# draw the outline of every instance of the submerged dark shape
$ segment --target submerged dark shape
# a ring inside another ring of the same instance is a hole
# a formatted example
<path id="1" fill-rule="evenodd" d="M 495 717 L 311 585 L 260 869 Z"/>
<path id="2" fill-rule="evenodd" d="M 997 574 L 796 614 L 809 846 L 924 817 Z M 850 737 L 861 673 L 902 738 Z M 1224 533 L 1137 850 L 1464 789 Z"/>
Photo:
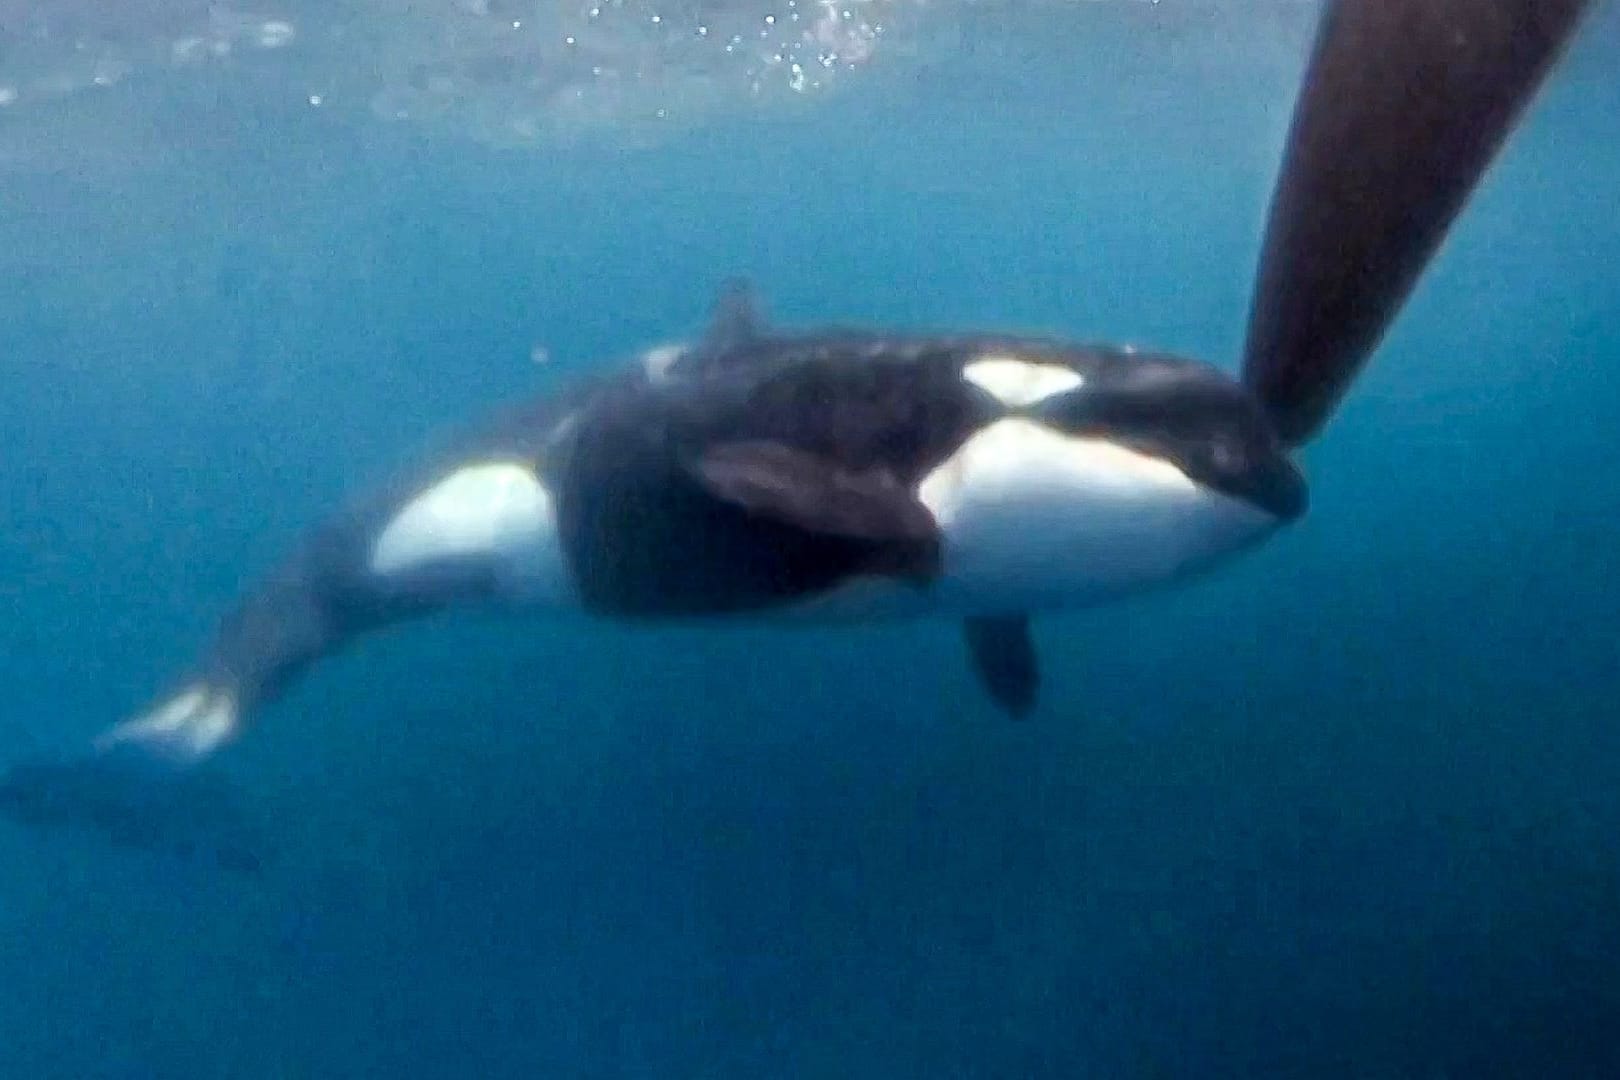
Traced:
<path id="1" fill-rule="evenodd" d="M 1589 6 L 1588 0 L 1342 0 L 1328 5 L 1290 132 L 1283 170 L 1274 195 L 1243 362 L 1243 379 L 1272 411 L 1283 437 L 1295 445 L 1314 437 L 1390 325 L 1456 217 Z"/>
<path id="2" fill-rule="evenodd" d="M 78 760 L 16 766 L 0 780 L 0 811 L 26 823 L 77 822 L 146 846 L 210 850 L 241 870 L 257 864 L 234 830 L 235 810 L 195 767 L 231 741 L 307 667 L 372 629 L 461 605 L 489 602 L 620 620 L 738 618 L 791 621 L 941 616 L 959 620 L 975 674 L 1004 712 L 1023 716 L 1035 707 L 1040 675 L 1029 623 L 1033 612 L 1096 604 L 1210 571 L 1302 516 L 1308 497 L 1290 451 L 1319 427 L 1361 366 L 1573 26 L 1581 5 L 1563 0 L 1345 0 L 1329 7 L 1290 138 L 1258 288 L 1243 381 L 1186 358 L 999 334 L 923 334 L 842 330 L 789 333 L 767 326 L 745 284 L 727 286 L 700 341 L 648 351 L 638 362 L 507 414 L 449 453 L 327 520 L 228 617 L 200 661 L 147 711 L 105 732 Z"/>
<path id="3" fill-rule="evenodd" d="M 964 621 L 964 639 L 977 675 L 996 704 L 1013 717 L 1020 718 L 1030 713 L 1035 706 L 1039 685 L 1039 668 L 1028 615 L 970 617 Z"/>
<path id="4" fill-rule="evenodd" d="M 31 827 L 85 828 L 119 844 L 206 863 L 236 874 L 256 877 L 263 872 L 265 855 L 263 837 L 251 826 L 234 789 L 222 777 L 201 769 L 177 774 L 170 770 L 158 771 L 137 756 L 108 753 L 62 760 L 29 762 L 9 769 L 0 783 L 0 814 Z"/>

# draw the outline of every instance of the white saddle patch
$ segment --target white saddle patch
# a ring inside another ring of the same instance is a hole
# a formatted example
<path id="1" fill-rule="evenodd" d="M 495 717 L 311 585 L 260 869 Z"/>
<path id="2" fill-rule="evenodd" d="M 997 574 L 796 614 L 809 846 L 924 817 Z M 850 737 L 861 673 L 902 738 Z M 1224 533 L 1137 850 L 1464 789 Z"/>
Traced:
<path id="1" fill-rule="evenodd" d="M 963 366 L 963 377 L 995 397 L 1009 408 L 1025 408 L 1047 398 L 1082 386 L 1085 381 L 1080 374 L 1065 366 L 1057 364 L 1032 362 L 1009 356 L 989 355 Z"/>
<path id="2" fill-rule="evenodd" d="M 369 565 L 372 572 L 384 576 L 407 573 L 441 563 L 464 560 L 488 560 L 511 599 L 562 599 L 568 590 L 553 497 L 530 467 L 516 462 L 489 462 L 465 466 L 412 499 L 395 516 L 373 544 Z"/>
<path id="3" fill-rule="evenodd" d="M 1275 516 L 1198 484 L 1173 464 L 1102 439 L 1073 437 L 1032 420 L 1008 417 L 975 434 L 921 482 L 918 496 L 935 516 L 943 537 L 944 574 L 935 591 L 941 608 L 969 611 L 1022 611 L 1096 602 L 1180 577 L 1250 545 L 1278 526 Z"/>
<path id="4" fill-rule="evenodd" d="M 665 344 L 650 349 L 642 354 L 641 361 L 644 373 L 650 382 L 661 383 L 669 379 L 671 370 L 687 351 L 686 346 L 681 344 Z"/>

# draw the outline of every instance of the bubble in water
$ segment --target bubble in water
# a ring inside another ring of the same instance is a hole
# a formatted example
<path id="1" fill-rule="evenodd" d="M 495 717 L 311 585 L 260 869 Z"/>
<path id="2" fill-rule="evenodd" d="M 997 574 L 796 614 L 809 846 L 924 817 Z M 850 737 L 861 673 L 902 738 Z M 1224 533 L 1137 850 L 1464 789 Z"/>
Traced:
<path id="1" fill-rule="evenodd" d="M 188 63 L 202 58 L 205 53 L 207 44 L 201 36 L 188 36 L 172 42 L 171 51 L 172 58 L 178 63 Z"/>
<path id="2" fill-rule="evenodd" d="M 289 23 L 277 20 L 272 20 L 264 23 L 259 27 L 256 42 L 261 48 L 270 49 L 281 48 L 291 43 L 295 35 L 294 27 Z"/>
<path id="3" fill-rule="evenodd" d="M 936 0 L 588 0 L 558 4 L 547 0 L 350 0 L 342 5 L 292 5 L 290 0 L 256 0 L 249 11 L 218 0 L 152 0 L 28 5 L 30 18 L 9 23 L 3 16 L 9 0 L 0 0 L 0 107 L 123 85 L 132 75 L 165 70 L 172 79 L 185 79 L 204 69 L 232 78 L 239 53 L 276 53 L 267 71 L 312 107 L 340 100 L 367 103 L 376 117 L 435 127 L 502 145 L 540 141 L 597 127 L 621 133 L 645 123 L 667 133 L 724 109 L 785 104 L 834 90 L 889 51 L 903 57 Z"/>

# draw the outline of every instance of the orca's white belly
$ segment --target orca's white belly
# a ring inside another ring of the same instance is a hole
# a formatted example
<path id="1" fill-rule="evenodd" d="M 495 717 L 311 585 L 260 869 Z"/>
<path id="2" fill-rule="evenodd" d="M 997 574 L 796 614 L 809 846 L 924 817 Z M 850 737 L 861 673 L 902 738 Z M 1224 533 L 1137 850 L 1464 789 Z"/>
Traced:
<path id="1" fill-rule="evenodd" d="M 545 607 L 571 603 L 576 599 L 565 565 L 553 498 L 532 467 L 519 461 L 472 462 L 440 479 L 400 508 L 372 544 L 367 569 L 380 580 L 412 578 L 448 566 L 471 564 L 487 568 L 496 584 L 499 599 L 517 606 Z"/>
<path id="2" fill-rule="evenodd" d="M 886 580 L 859 580 L 792 609 L 791 615 L 817 621 L 1029 612 L 1100 603 L 1194 574 L 1262 540 L 1281 524 L 1274 515 L 1198 484 L 1171 463 L 1104 440 L 1070 436 L 1033 420 L 1009 417 L 977 433 L 921 481 L 918 497 L 934 516 L 942 536 L 943 574 L 926 588 Z"/>
<path id="3" fill-rule="evenodd" d="M 943 537 L 944 575 L 935 590 L 942 605 L 969 611 L 1023 611 L 1094 603 L 1170 581 L 1198 571 L 1261 540 L 1281 524 L 1275 515 L 1197 483 L 1173 464 L 1102 439 L 1073 437 L 1029 419 L 1003 419 L 975 435 L 924 480 L 918 494 L 937 520 Z"/>

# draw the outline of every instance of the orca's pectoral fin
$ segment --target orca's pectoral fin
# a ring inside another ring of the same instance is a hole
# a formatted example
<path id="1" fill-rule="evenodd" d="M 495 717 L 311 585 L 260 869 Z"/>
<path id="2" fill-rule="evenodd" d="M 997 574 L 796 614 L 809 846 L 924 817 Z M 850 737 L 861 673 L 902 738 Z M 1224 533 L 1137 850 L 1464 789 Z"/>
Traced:
<path id="1" fill-rule="evenodd" d="M 182 768 L 160 763 L 144 754 L 122 747 L 58 760 L 36 760 L 16 764 L 0 775 L 0 815 L 28 827 L 76 829 L 91 832 L 114 843 L 209 862 L 232 872 L 257 874 L 262 868 L 263 840 L 249 823 L 235 791 L 221 776 L 206 768 Z"/>
<path id="2" fill-rule="evenodd" d="M 1036 703 L 1040 680 L 1038 660 L 1027 614 L 990 617 L 970 617 L 964 621 L 964 635 L 974 670 L 989 696 L 1000 708 L 1015 718 L 1025 717 L 1032 711 Z"/>
<path id="3" fill-rule="evenodd" d="M 1589 0 L 1337 0 L 1328 4 L 1294 115 L 1270 214 L 1254 295 L 1242 377 L 1268 407 L 1285 441 L 1298 445 L 1317 434 L 1386 330 L 1578 23 Z"/>
<path id="4" fill-rule="evenodd" d="M 766 441 L 741 441 L 711 446 L 692 463 L 690 472 L 711 496 L 749 512 L 808 532 L 857 540 L 932 543 L 937 533 L 934 518 L 927 508 L 891 474 L 881 470 L 856 472 L 781 443 Z"/>

